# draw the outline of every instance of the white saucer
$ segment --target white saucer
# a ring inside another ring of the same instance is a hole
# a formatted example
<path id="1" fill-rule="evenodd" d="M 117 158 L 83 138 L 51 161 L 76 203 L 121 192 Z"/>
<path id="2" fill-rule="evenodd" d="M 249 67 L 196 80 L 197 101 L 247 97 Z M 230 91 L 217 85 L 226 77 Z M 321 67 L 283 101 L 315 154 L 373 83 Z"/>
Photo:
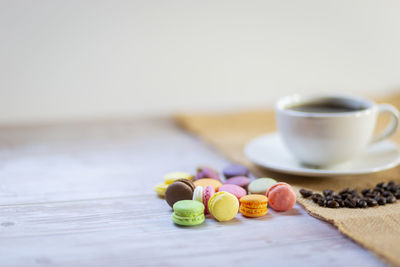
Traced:
<path id="1" fill-rule="evenodd" d="M 352 175 L 356 175 L 372 173 L 392 168 L 400 164 L 400 149 L 396 144 L 388 140 L 369 146 L 362 155 L 349 162 L 327 168 L 318 169 L 302 165 L 292 156 L 282 142 L 277 132 L 271 134 L 263 135 L 254 139 L 246 145 L 244 153 L 254 163 L 263 167 L 277 171 L 296 175 L 309 176 L 329 176 Z"/>

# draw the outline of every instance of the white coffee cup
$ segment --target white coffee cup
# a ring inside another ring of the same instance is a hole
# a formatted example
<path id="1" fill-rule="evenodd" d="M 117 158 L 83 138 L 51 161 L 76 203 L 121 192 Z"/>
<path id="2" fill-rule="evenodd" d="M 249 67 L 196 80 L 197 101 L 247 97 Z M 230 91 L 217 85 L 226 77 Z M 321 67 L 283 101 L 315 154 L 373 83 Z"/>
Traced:
<path id="1" fill-rule="evenodd" d="M 351 159 L 362 153 L 367 146 L 381 141 L 391 136 L 397 129 L 399 121 L 399 113 L 396 108 L 388 104 L 377 104 L 370 100 L 361 97 L 348 95 L 325 95 L 309 96 L 293 95 L 285 97 L 278 101 L 275 108 L 278 127 L 280 135 L 284 143 L 292 154 L 303 164 L 321 167 L 328 166 L 343 162 Z M 295 110 L 294 107 L 313 103 L 333 103 L 355 109 L 351 111 L 333 112 L 313 112 L 301 110 Z M 387 113 L 391 115 L 391 121 L 388 127 L 380 134 L 374 137 L 373 135 L 377 118 L 380 113 Z"/>

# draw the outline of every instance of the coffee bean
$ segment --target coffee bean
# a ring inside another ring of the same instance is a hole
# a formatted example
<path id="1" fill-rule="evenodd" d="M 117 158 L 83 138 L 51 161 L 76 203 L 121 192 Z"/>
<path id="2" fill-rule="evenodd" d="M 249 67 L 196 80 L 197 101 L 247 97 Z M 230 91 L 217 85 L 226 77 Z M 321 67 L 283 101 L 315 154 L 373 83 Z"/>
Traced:
<path id="1" fill-rule="evenodd" d="M 397 190 L 397 186 L 393 185 L 389 185 L 387 188 L 387 190 L 393 193 L 395 193 Z"/>
<path id="2" fill-rule="evenodd" d="M 365 197 L 371 198 L 375 198 L 376 194 L 377 193 L 371 193 L 373 192 L 365 194 Z"/>
<path id="3" fill-rule="evenodd" d="M 358 195 L 358 191 L 359 190 L 355 189 L 351 191 L 351 195 L 356 196 Z"/>
<path id="4" fill-rule="evenodd" d="M 333 195 L 333 200 L 337 201 L 342 200 L 340 195 Z"/>
<path id="5" fill-rule="evenodd" d="M 379 196 L 376 198 L 376 202 L 377 201 L 379 205 L 385 205 L 386 203 L 386 198 L 382 197 L 383 196 Z"/>
<path id="6" fill-rule="evenodd" d="M 347 199 L 343 201 L 345 202 L 344 203 L 346 207 L 351 208 L 355 208 L 356 206 L 355 205 L 351 200 Z"/>
<path id="7" fill-rule="evenodd" d="M 333 200 L 333 196 L 331 195 L 327 195 L 325 199 L 328 201 L 329 201 Z"/>
<path id="8" fill-rule="evenodd" d="M 348 194 L 352 191 L 348 188 L 345 189 L 340 191 L 339 193 L 340 195 L 347 194 Z"/>
<path id="9" fill-rule="evenodd" d="M 338 208 L 340 207 L 339 203 L 333 200 L 329 200 L 331 201 L 327 201 L 326 206 L 329 208 Z"/>
<path id="10" fill-rule="evenodd" d="M 343 195 L 345 196 L 345 199 L 351 199 L 354 197 L 350 194 Z"/>
<path id="11" fill-rule="evenodd" d="M 395 198 L 392 194 L 391 196 L 386 197 L 386 202 L 389 203 L 393 203 L 397 201 L 396 196 Z"/>
<path id="12" fill-rule="evenodd" d="M 400 190 L 398 190 L 398 191 L 394 193 L 394 196 L 397 198 L 395 199 L 400 199 Z"/>
<path id="13" fill-rule="evenodd" d="M 326 190 L 322 190 L 324 191 L 322 192 L 324 196 L 328 196 L 333 194 L 333 190 L 325 189 Z"/>
<path id="14" fill-rule="evenodd" d="M 373 206 L 377 206 L 378 204 L 376 200 L 372 198 L 367 198 L 366 201 L 368 205 L 368 206 L 373 207 Z"/>
<path id="15" fill-rule="evenodd" d="M 357 203 L 357 207 L 360 208 L 366 208 L 368 206 L 367 202 L 363 200 L 359 200 Z"/>
<path id="16" fill-rule="evenodd" d="M 313 193 L 311 197 L 312 199 L 315 203 L 319 203 L 318 202 L 319 199 L 323 199 L 323 196 L 322 195 L 318 193 L 314 193 L 314 195 Z"/>
<path id="17" fill-rule="evenodd" d="M 387 186 L 387 184 L 383 182 L 379 183 L 375 186 L 381 188 L 386 188 Z"/>
<path id="18" fill-rule="evenodd" d="M 321 198 L 320 198 L 317 203 L 319 206 L 326 206 L 326 200 Z"/>
<path id="19" fill-rule="evenodd" d="M 384 191 L 384 189 L 379 187 L 375 187 L 373 190 L 374 192 L 382 194 Z"/>
<path id="20" fill-rule="evenodd" d="M 388 186 L 392 186 L 397 184 L 393 181 L 389 181 L 388 184 Z"/>
<path id="21" fill-rule="evenodd" d="M 362 190 L 362 193 L 365 197 L 365 195 L 373 192 L 372 189 L 369 188 L 367 189 Z"/>
<path id="22" fill-rule="evenodd" d="M 382 194 L 382 196 L 387 197 L 394 195 L 392 193 L 388 191 L 384 191 Z"/>
<path id="23" fill-rule="evenodd" d="M 301 195 L 305 198 L 306 198 L 310 197 L 313 193 L 312 191 L 304 189 L 300 189 L 300 191 L 299 191 Z"/>

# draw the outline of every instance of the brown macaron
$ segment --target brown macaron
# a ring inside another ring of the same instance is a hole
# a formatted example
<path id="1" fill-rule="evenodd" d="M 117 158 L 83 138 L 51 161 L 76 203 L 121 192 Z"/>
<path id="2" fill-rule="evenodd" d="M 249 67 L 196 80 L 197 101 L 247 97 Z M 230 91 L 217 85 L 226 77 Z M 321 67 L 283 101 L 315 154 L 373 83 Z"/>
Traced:
<path id="1" fill-rule="evenodd" d="M 181 200 L 191 200 L 193 196 L 193 194 L 195 187 L 193 183 L 190 180 L 186 179 L 179 179 L 174 182 L 167 187 L 165 194 L 165 199 L 169 206 L 173 207 L 174 203 Z"/>

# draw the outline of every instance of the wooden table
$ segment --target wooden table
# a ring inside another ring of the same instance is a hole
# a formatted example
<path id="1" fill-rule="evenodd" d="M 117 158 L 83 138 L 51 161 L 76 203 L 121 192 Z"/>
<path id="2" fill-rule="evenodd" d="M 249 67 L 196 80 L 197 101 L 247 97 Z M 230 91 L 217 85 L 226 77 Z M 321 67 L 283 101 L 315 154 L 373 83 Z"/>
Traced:
<path id="1" fill-rule="evenodd" d="M 153 192 L 153 186 L 160 181 L 166 172 L 178 170 L 193 172 L 198 164 L 206 164 L 221 169 L 228 163 L 217 151 L 197 138 L 183 131 L 167 118 L 155 118 L 30 126 L 0 127 L 0 266 L 209 266 L 225 264 L 236 266 L 250 266 L 255 263 L 264 266 L 378 266 L 384 265 L 378 259 L 341 234 L 331 225 L 311 217 L 298 204 L 290 212 L 278 213 L 271 210 L 266 217 L 255 219 L 245 219 L 239 214 L 230 222 L 220 223 L 208 218 L 202 226 L 187 228 L 175 226 L 171 220 L 171 208 Z"/>

